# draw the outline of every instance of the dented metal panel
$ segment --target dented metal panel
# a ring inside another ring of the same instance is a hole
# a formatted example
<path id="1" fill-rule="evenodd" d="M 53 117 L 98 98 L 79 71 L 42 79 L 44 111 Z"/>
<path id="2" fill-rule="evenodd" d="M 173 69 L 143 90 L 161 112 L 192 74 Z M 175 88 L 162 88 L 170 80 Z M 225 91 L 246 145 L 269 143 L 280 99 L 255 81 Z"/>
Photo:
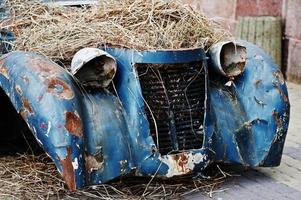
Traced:
<path id="1" fill-rule="evenodd" d="M 273 60 L 259 48 L 252 44 L 240 41 L 247 47 L 247 56 L 245 70 L 241 76 L 236 77 L 231 86 L 229 87 L 224 84 L 229 80 L 214 75 L 209 77 L 211 81 L 209 94 L 211 100 L 210 104 L 212 121 L 216 127 L 224 127 L 221 129 L 216 129 L 216 133 L 213 142 L 217 161 L 234 163 L 238 163 L 249 166 L 279 166 L 282 152 L 289 121 L 289 103 L 287 90 L 285 82 L 281 73 Z"/>
<path id="2" fill-rule="evenodd" d="M 128 174 L 139 176 L 147 176 L 156 175 L 160 177 L 171 177 L 201 171 L 211 163 L 216 161 L 220 162 L 237 163 L 249 166 L 277 166 L 280 161 L 289 119 L 289 104 L 286 86 L 281 73 L 270 58 L 256 46 L 240 41 L 246 48 L 247 54 L 245 67 L 241 74 L 231 79 L 232 84 L 226 84 L 230 78 L 217 73 L 213 70 L 210 60 L 202 49 L 137 51 L 132 49 L 114 48 L 103 48 L 117 61 L 117 71 L 114 81 L 114 92 L 104 89 L 97 89 L 93 91 L 83 89 L 80 82 L 65 70 L 44 56 L 30 52 L 12 52 L 0 57 L 0 85 L 10 99 L 16 109 L 26 122 L 39 143 L 53 160 L 58 168 L 70 190 L 74 190 L 89 185 L 101 184 L 116 177 Z M 165 155 L 161 155 L 159 146 L 152 136 L 150 130 L 150 123 L 146 113 L 148 105 L 144 98 L 136 64 L 181 64 L 201 61 L 204 68 L 205 86 L 202 146 L 197 149 L 187 149 L 169 152 Z"/>

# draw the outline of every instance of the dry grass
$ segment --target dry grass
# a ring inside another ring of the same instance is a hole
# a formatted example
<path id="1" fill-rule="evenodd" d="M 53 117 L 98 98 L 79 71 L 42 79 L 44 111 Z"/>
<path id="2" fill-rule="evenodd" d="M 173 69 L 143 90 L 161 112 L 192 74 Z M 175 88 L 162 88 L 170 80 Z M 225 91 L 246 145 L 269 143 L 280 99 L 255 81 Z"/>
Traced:
<path id="1" fill-rule="evenodd" d="M 20 199 L 42 199 L 46 197 L 52 196 L 64 190 L 64 183 L 60 177 L 58 176 L 57 171 L 53 163 L 52 164 L 46 156 L 39 156 L 39 157 L 24 155 L 20 155 L 18 156 L 6 156 L 0 158 L 0 197 L 1 199 L 5 197 L 9 199 L 11 198 Z"/>
<path id="2" fill-rule="evenodd" d="M 155 179 L 150 182 L 150 179 L 140 178 L 134 177 L 117 180 L 109 184 L 104 184 L 87 188 L 73 193 L 69 193 L 63 181 L 58 173 L 54 164 L 46 155 L 37 156 L 22 154 L 24 155 L 0 157 L 0 199 L 149 199 L 153 200 L 158 199 L 179 199 L 182 197 L 195 192 L 202 192 L 208 195 L 212 194 L 225 179 L 225 174 L 221 173 L 217 176 L 210 179 L 196 178 L 190 177 L 178 178 L 164 181 Z"/>
<path id="3" fill-rule="evenodd" d="M 18 38 L 14 43 L 14 49 L 39 52 L 48 56 L 56 61 L 63 60 L 70 60 L 76 51 L 84 47 L 94 47 L 102 45 L 114 45 L 142 50 L 149 49 L 176 49 L 197 47 L 201 47 L 206 49 L 216 42 L 230 35 L 217 24 L 207 18 L 202 14 L 193 10 L 191 7 L 175 0 L 166 1 L 160 0 L 116 0 L 100 1 L 97 6 L 85 7 L 61 7 L 49 6 L 32 1 L 24 0 L 6 0 L 10 6 L 12 18 L 8 21 L 2 22 L 0 27 L 11 29 Z"/>

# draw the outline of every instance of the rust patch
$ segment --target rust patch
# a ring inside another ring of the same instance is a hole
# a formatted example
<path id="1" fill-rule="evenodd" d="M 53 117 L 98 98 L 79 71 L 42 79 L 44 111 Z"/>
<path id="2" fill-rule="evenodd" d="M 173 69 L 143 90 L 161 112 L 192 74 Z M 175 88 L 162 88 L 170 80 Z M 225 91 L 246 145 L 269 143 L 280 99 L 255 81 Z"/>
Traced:
<path id="1" fill-rule="evenodd" d="M 275 120 L 277 125 L 276 134 L 275 139 L 274 137 L 274 142 L 276 141 L 280 141 L 282 140 L 284 135 L 283 130 L 283 123 L 280 117 L 279 118 L 279 114 L 278 112 L 274 110 L 272 114 Z"/>
<path id="2" fill-rule="evenodd" d="M 57 78 L 53 78 L 53 79 L 46 80 L 46 82 L 47 92 L 52 94 L 56 96 L 57 97 L 64 99 L 72 99 L 74 96 L 74 94 L 70 87 L 66 82 L 62 80 Z"/>
<path id="3" fill-rule="evenodd" d="M 174 154 L 176 155 L 172 155 L 172 157 L 176 162 L 180 172 L 185 172 L 185 173 L 187 172 L 187 168 L 185 166 L 188 162 L 188 156 L 184 154 Z"/>
<path id="4" fill-rule="evenodd" d="M 67 185 L 69 190 L 74 191 L 76 190 L 75 176 L 71 158 L 71 151 L 70 147 L 67 147 L 67 154 L 66 158 L 62 160 L 59 157 L 59 160 L 62 166 L 62 176 L 65 181 Z"/>
<path id="5" fill-rule="evenodd" d="M 16 85 L 15 88 L 18 94 L 21 95 L 23 94 L 22 90 L 20 86 L 21 85 Z"/>
<path id="6" fill-rule="evenodd" d="M 273 72 L 273 75 L 276 79 L 277 77 L 278 82 L 282 84 L 286 83 L 285 82 L 284 78 L 281 72 L 282 71 L 276 70 L 278 71 Z"/>
<path id="7" fill-rule="evenodd" d="M 257 86 L 261 84 L 263 82 L 261 81 L 263 80 L 260 79 L 256 80 L 254 84 L 256 85 L 254 86 Z"/>
<path id="8" fill-rule="evenodd" d="M 279 115 L 278 112 L 274 111 L 273 112 L 272 114 L 274 118 L 275 119 L 277 124 L 277 128 L 282 128 L 282 122 L 280 118 L 279 119 Z"/>
<path id="9" fill-rule="evenodd" d="M 22 101 L 25 111 L 26 111 L 31 114 L 33 114 L 33 110 L 28 100 L 29 99 L 23 98 L 22 97 Z"/>
<path id="10" fill-rule="evenodd" d="M 25 122 L 26 120 L 27 122 L 27 118 L 25 109 L 21 109 L 19 112 L 19 113 Z"/>
<path id="11" fill-rule="evenodd" d="M 49 74 L 54 75 L 52 74 L 58 73 L 64 71 L 58 65 L 48 60 L 43 59 L 39 57 L 30 57 L 32 58 L 28 58 L 27 63 L 30 68 L 35 71 L 38 72 L 45 74 Z"/>
<path id="12" fill-rule="evenodd" d="M 83 126 L 82 122 L 80 118 L 76 112 L 66 112 L 65 115 L 66 120 L 65 123 L 65 127 L 69 133 L 78 137 L 81 137 L 83 134 Z"/>
<path id="13" fill-rule="evenodd" d="M 281 96 L 285 102 L 288 102 L 289 100 L 287 95 L 285 95 L 281 88 L 277 85 L 275 84 L 273 84 L 273 85 L 278 92 Z"/>
<path id="14" fill-rule="evenodd" d="M 5 59 L 3 58 L 1 59 L 0 60 L 0 66 L 1 68 L 4 64 L 5 63 Z"/>
<path id="15" fill-rule="evenodd" d="M 104 163 L 102 154 L 99 154 L 95 156 L 87 155 L 85 155 L 85 166 L 88 173 L 90 173 L 94 171 L 99 170 L 103 168 L 103 163 Z"/>
<path id="16" fill-rule="evenodd" d="M 0 64 L 0 74 L 1 74 L 7 79 L 9 79 L 8 73 L 8 69 L 4 67 Z"/>

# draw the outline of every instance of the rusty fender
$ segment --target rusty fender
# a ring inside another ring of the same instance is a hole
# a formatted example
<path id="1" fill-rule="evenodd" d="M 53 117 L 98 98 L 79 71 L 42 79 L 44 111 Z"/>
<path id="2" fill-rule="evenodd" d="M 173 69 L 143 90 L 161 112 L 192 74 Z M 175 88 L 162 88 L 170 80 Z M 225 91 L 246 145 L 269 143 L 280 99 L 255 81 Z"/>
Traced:
<path id="1" fill-rule="evenodd" d="M 12 52 L 3 56 L 0 61 L 0 85 L 13 104 L 16 110 L 23 118 L 39 143 L 55 163 L 58 169 L 70 190 L 73 191 L 86 185 L 98 184 L 119 176 L 121 171 L 127 173 L 130 169 L 131 162 L 128 143 L 124 136 L 127 129 L 125 125 L 121 128 L 123 115 L 118 102 L 115 98 L 104 93 L 95 95 L 82 94 L 77 87 L 73 79 L 67 71 L 45 57 L 36 53 Z M 110 131 L 114 131 L 114 137 L 108 138 L 108 127 L 104 124 L 111 124 Z M 115 153 L 112 157 L 108 152 Z M 93 103 L 98 104 L 93 107 Z M 110 162 L 106 162 L 109 158 Z"/>

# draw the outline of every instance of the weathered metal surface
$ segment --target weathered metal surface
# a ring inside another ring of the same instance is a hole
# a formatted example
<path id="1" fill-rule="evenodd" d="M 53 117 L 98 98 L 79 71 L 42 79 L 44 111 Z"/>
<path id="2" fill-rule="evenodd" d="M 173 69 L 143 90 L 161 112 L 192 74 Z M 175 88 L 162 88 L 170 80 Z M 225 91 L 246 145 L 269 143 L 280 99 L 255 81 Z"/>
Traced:
<path id="1" fill-rule="evenodd" d="M 140 176 L 156 175 L 162 177 L 168 177 L 201 171 L 213 161 L 238 163 L 250 166 L 275 166 L 279 164 L 288 124 L 289 112 L 289 105 L 286 87 L 280 72 L 271 60 L 263 51 L 248 43 L 244 43 L 247 50 L 247 56 L 245 69 L 243 73 L 235 78 L 230 86 L 225 86 L 229 79 L 214 72 L 207 64 L 207 58 L 203 49 L 196 49 L 161 51 L 138 51 L 130 49 L 110 48 L 103 49 L 117 60 L 117 71 L 114 81 L 116 95 L 105 89 L 91 92 L 82 90 L 68 72 L 45 57 L 38 54 L 27 52 L 12 52 L 0 57 L 0 85 L 10 99 L 17 111 L 21 114 L 38 141 L 44 149 L 54 161 L 71 191 L 86 185 L 99 184 L 133 171 L 135 175 Z M 135 65 L 144 63 L 159 64 L 189 63 L 191 62 L 201 62 L 205 72 L 205 93 L 203 129 L 204 133 L 202 148 L 196 149 L 187 149 L 161 155 L 151 134 L 149 123 L 144 110 L 148 109 L 141 90 L 141 85 Z"/>
<path id="2" fill-rule="evenodd" d="M 114 77 L 116 73 L 117 68 L 115 59 L 110 55 L 104 51 L 97 48 L 83 48 L 76 53 L 73 58 L 71 64 L 71 73 L 80 81 L 82 85 L 88 87 L 101 88 L 105 88 L 110 84 Z"/>
<path id="3" fill-rule="evenodd" d="M 216 154 L 216 160 L 224 162 L 237 163 L 250 166 L 276 166 L 280 163 L 282 151 L 288 127 L 289 117 L 289 103 L 286 85 L 279 69 L 269 56 L 268 56 L 259 48 L 247 42 L 243 42 L 247 48 L 247 58 L 245 70 L 243 74 L 235 78 L 235 79 L 230 87 L 224 85 L 228 80 L 214 75 L 210 76 L 210 110 L 211 120 L 217 128 L 213 140 L 213 148 Z"/>
<path id="4" fill-rule="evenodd" d="M 216 44 L 215 44 L 210 48 L 209 52 L 211 59 L 211 67 L 218 73 L 224 76 L 231 77 L 237 76 L 241 74 L 244 70 L 245 68 L 246 58 L 247 54 L 246 49 L 242 44 L 236 42 L 230 41 L 226 41 L 224 42 L 220 42 Z"/>
<path id="5" fill-rule="evenodd" d="M 164 155 L 165 156 L 160 155 L 155 142 L 150 133 L 149 123 L 145 114 L 145 109 L 147 109 L 142 93 L 138 75 L 134 65 L 141 63 L 163 64 L 180 63 L 189 63 L 195 61 L 199 61 L 204 63 L 204 67 L 207 73 L 206 59 L 205 52 L 201 49 L 191 49 L 179 51 L 141 51 L 141 52 L 134 50 L 111 48 L 106 48 L 105 50 L 117 59 L 118 66 L 116 80 L 116 89 L 125 111 L 129 128 L 129 139 L 130 137 L 132 155 L 136 164 L 136 175 L 149 175 L 166 176 L 170 177 L 176 175 L 186 174 L 193 171 L 195 169 L 204 169 L 210 162 L 209 156 L 204 156 L 210 154 L 209 149 L 205 148 L 197 149 L 193 149 L 186 152 L 182 152 Z M 187 159 L 183 161 L 179 158 L 183 158 L 187 156 Z M 205 155 L 202 157 L 199 155 Z M 180 167 L 175 167 L 176 165 Z"/>

